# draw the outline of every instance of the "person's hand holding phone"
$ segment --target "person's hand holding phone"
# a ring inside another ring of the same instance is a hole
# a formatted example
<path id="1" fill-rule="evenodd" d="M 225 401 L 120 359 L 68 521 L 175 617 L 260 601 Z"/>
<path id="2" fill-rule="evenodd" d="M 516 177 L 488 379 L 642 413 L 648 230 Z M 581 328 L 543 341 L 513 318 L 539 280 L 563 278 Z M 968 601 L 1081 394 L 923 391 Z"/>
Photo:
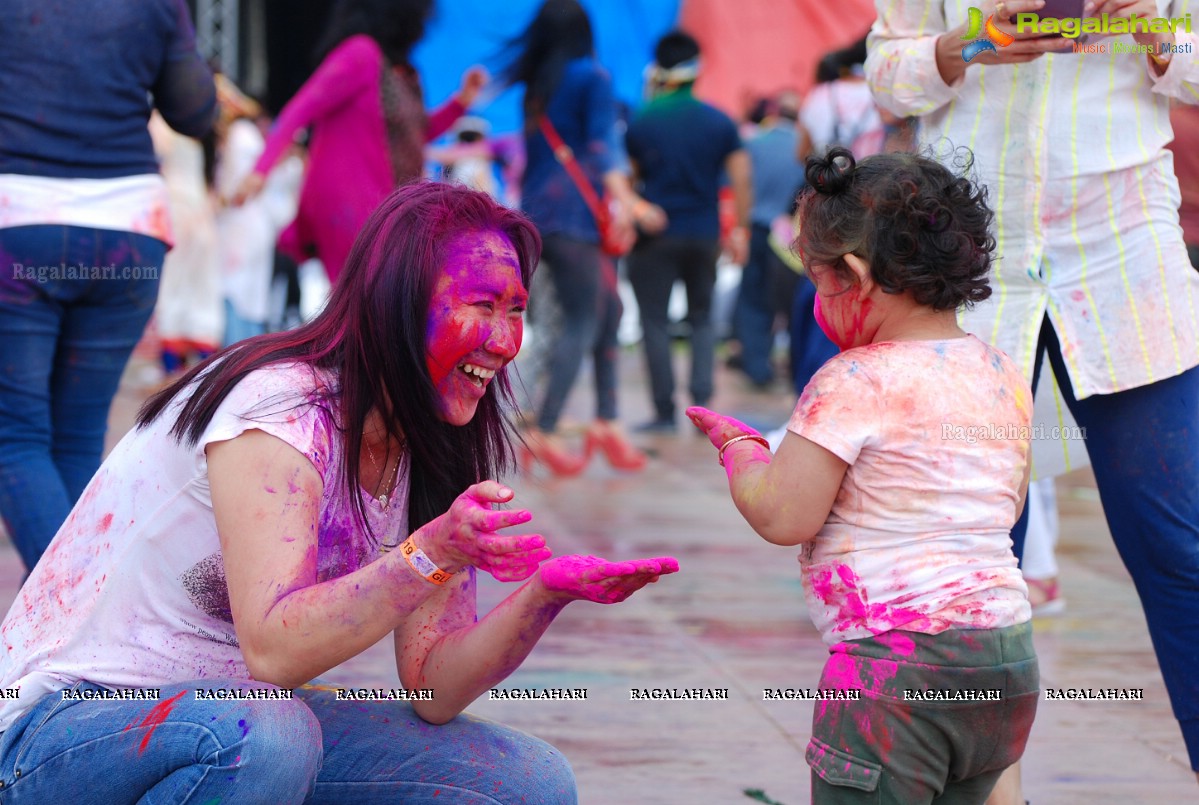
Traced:
<path id="1" fill-rule="evenodd" d="M 1018 64 L 1032 61 L 1048 53 L 1061 50 L 1070 45 L 1069 41 L 1058 35 L 1045 36 L 1035 31 L 1017 32 L 1016 15 L 1024 13 L 1042 14 L 1047 0 L 984 0 L 979 9 L 981 13 L 981 25 L 966 22 L 939 36 L 936 47 L 937 66 L 946 84 L 953 84 L 962 77 L 970 66 L 976 64 Z M 967 62 L 963 57 L 962 49 L 971 39 L 971 33 L 976 39 L 986 36 L 985 24 L 990 19 L 1001 34 L 1011 38 L 1006 45 L 997 46 L 994 50 L 984 50 Z"/>
<path id="2" fill-rule="evenodd" d="M 1086 0 L 1083 15 L 1090 17 L 1100 17 L 1104 14 L 1108 15 L 1109 21 L 1118 18 L 1130 19 L 1134 16 L 1141 19 L 1150 20 L 1162 16 L 1153 0 Z M 1133 33 L 1133 37 L 1138 44 L 1151 47 L 1154 53 L 1160 53 L 1163 44 L 1174 45 L 1176 41 L 1173 33 L 1169 32 L 1158 33 L 1137 31 Z M 1155 61 L 1163 71 L 1169 54 L 1165 58 Z"/>

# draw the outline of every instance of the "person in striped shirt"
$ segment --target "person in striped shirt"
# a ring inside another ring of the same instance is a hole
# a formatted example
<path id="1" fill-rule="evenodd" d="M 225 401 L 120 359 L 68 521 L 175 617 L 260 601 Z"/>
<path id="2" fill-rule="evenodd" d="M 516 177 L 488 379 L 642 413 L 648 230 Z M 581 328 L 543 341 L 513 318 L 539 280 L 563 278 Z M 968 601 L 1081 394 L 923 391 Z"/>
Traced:
<path id="1" fill-rule="evenodd" d="M 1178 221 L 1179 191 L 1166 145 L 1171 140 L 1170 99 L 1199 104 L 1199 37 L 1182 24 L 1134 25 L 1134 33 L 1090 37 L 1088 52 L 1075 52 L 1072 40 L 1016 30 L 1016 15 L 1045 11 L 1042 0 L 988 0 L 974 5 L 1001 30 L 977 56 L 962 47 L 983 34 L 971 22 L 971 0 L 880 2 L 865 71 L 880 106 L 895 114 L 919 117 L 919 143 L 937 150 L 966 146 L 975 154 L 975 170 L 991 191 L 999 258 L 993 271 L 994 295 L 964 318 L 966 328 L 1006 351 L 1034 383 L 1046 355 L 1069 408 L 1082 428 L 1112 535 L 1139 591 L 1160 666 L 1194 769 L 1199 769 L 1199 618 L 1199 371 L 1199 278 L 1190 267 Z M 1199 8 L 1197 0 L 1087 0 L 1077 16 L 1131 20 L 1184 19 Z M 1026 522 L 1012 530 L 1018 554 Z"/>

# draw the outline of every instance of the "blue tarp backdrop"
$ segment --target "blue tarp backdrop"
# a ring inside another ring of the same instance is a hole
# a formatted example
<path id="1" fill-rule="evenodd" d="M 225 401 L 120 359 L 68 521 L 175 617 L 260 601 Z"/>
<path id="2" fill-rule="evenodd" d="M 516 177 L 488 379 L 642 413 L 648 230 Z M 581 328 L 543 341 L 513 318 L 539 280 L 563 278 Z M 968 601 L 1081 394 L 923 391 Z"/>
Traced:
<path id="1" fill-rule="evenodd" d="M 432 107 L 440 104 L 457 89 L 462 73 L 472 65 L 481 64 L 493 73 L 505 62 L 505 46 L 523 31 L 541 5 L 542 0 L 443 0 L 438 5 L 435 18 L 413 56 L 424 83 L 427 104 Z M 641 100 L 643 69 L 651 61 L 653 47 L 659 37 L 677 25 L 680 0 L 580 0 L 591 17 L 599 60 L 612 74 L 618 99 L 635 108 Z M 493 135 L 517 131 L 521 126 L 520 105 L 523 90 L 517 88 L 497 95 L 486 93 L 475 106 L 474 113 L 491 122 Z"/>

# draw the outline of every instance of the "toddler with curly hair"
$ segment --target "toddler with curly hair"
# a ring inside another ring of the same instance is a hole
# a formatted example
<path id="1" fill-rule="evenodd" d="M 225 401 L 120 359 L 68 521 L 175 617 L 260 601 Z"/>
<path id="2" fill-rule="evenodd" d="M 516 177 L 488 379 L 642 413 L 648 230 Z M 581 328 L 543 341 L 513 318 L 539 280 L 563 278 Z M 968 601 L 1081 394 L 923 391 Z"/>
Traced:
<path id="1" fill-rule="evenodd" d="M 955 311 L 989 297 L 987 278 L 995 246 L 985 192 L 932 159 L 912 154 L 882 154 L 856 162 L 848 149 L 834 148 L 822 159 L 808 159 L 806 175 L 811 188 L 800 201 L 797 248 L 817 289 L 815 317 L 841 351 L 821 368 L 804 390 L 775 456 L 757 432 L 732 418 L 698 407 L 687 413 L 719 450 L 734 502 L 753 529 L 770 543 L 802 547 L 799 558 L 808 610 L 831 651 L 820 681 L 807 760 L 812 769 L 813 803 L 982 803 L 1004 770 L 1024 753 L 1040 688 L 1026 592 L 1008 534 L 1022 508 L 1028 481 L 1031 390 L 1010 358 L 959 328 Z"/>

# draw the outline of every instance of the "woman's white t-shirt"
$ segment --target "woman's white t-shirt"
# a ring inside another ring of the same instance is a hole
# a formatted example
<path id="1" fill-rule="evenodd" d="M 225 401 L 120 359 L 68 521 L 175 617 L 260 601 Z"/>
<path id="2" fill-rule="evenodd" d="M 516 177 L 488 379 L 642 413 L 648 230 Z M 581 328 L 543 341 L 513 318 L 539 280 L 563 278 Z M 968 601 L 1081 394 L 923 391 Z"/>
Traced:
<path id="1" fill-rule="evenodd" d="M 326 396 L 337 378 L 301 364 L 278 364 L 250 373 L 232 389 L 194 447 L 179 443 L 170 433 L 186 390 L 149 426 L 128 432 L 101 467 L 21 590 L 0 629 L 5 650 L 0 658 L 0 688 L 19 688 L 18 698 L 0 700 L 0 731 L 42 696 L 84 680 L 112 689 L 150 687 L 201 679 L 250 679 L 231 616 L 223 559 L 210 498 L 205 447 L 256 428 L 284 441 L 306 456 L 324 480 L 318 531 L 318 582 L 344 575 L 379 558 L 378 544 L 396 544 L 407 525 L 407 497 L 397 493 L 386 509 L 361 491 L 375 538 L 368 537 L 358 525 L 341 481 L 342 437 Z M 406 479 L 399 478 L 397 490 L 407 489 Z M 267 489 L 273 494 L 288 494 L 288 489 Z"/>

